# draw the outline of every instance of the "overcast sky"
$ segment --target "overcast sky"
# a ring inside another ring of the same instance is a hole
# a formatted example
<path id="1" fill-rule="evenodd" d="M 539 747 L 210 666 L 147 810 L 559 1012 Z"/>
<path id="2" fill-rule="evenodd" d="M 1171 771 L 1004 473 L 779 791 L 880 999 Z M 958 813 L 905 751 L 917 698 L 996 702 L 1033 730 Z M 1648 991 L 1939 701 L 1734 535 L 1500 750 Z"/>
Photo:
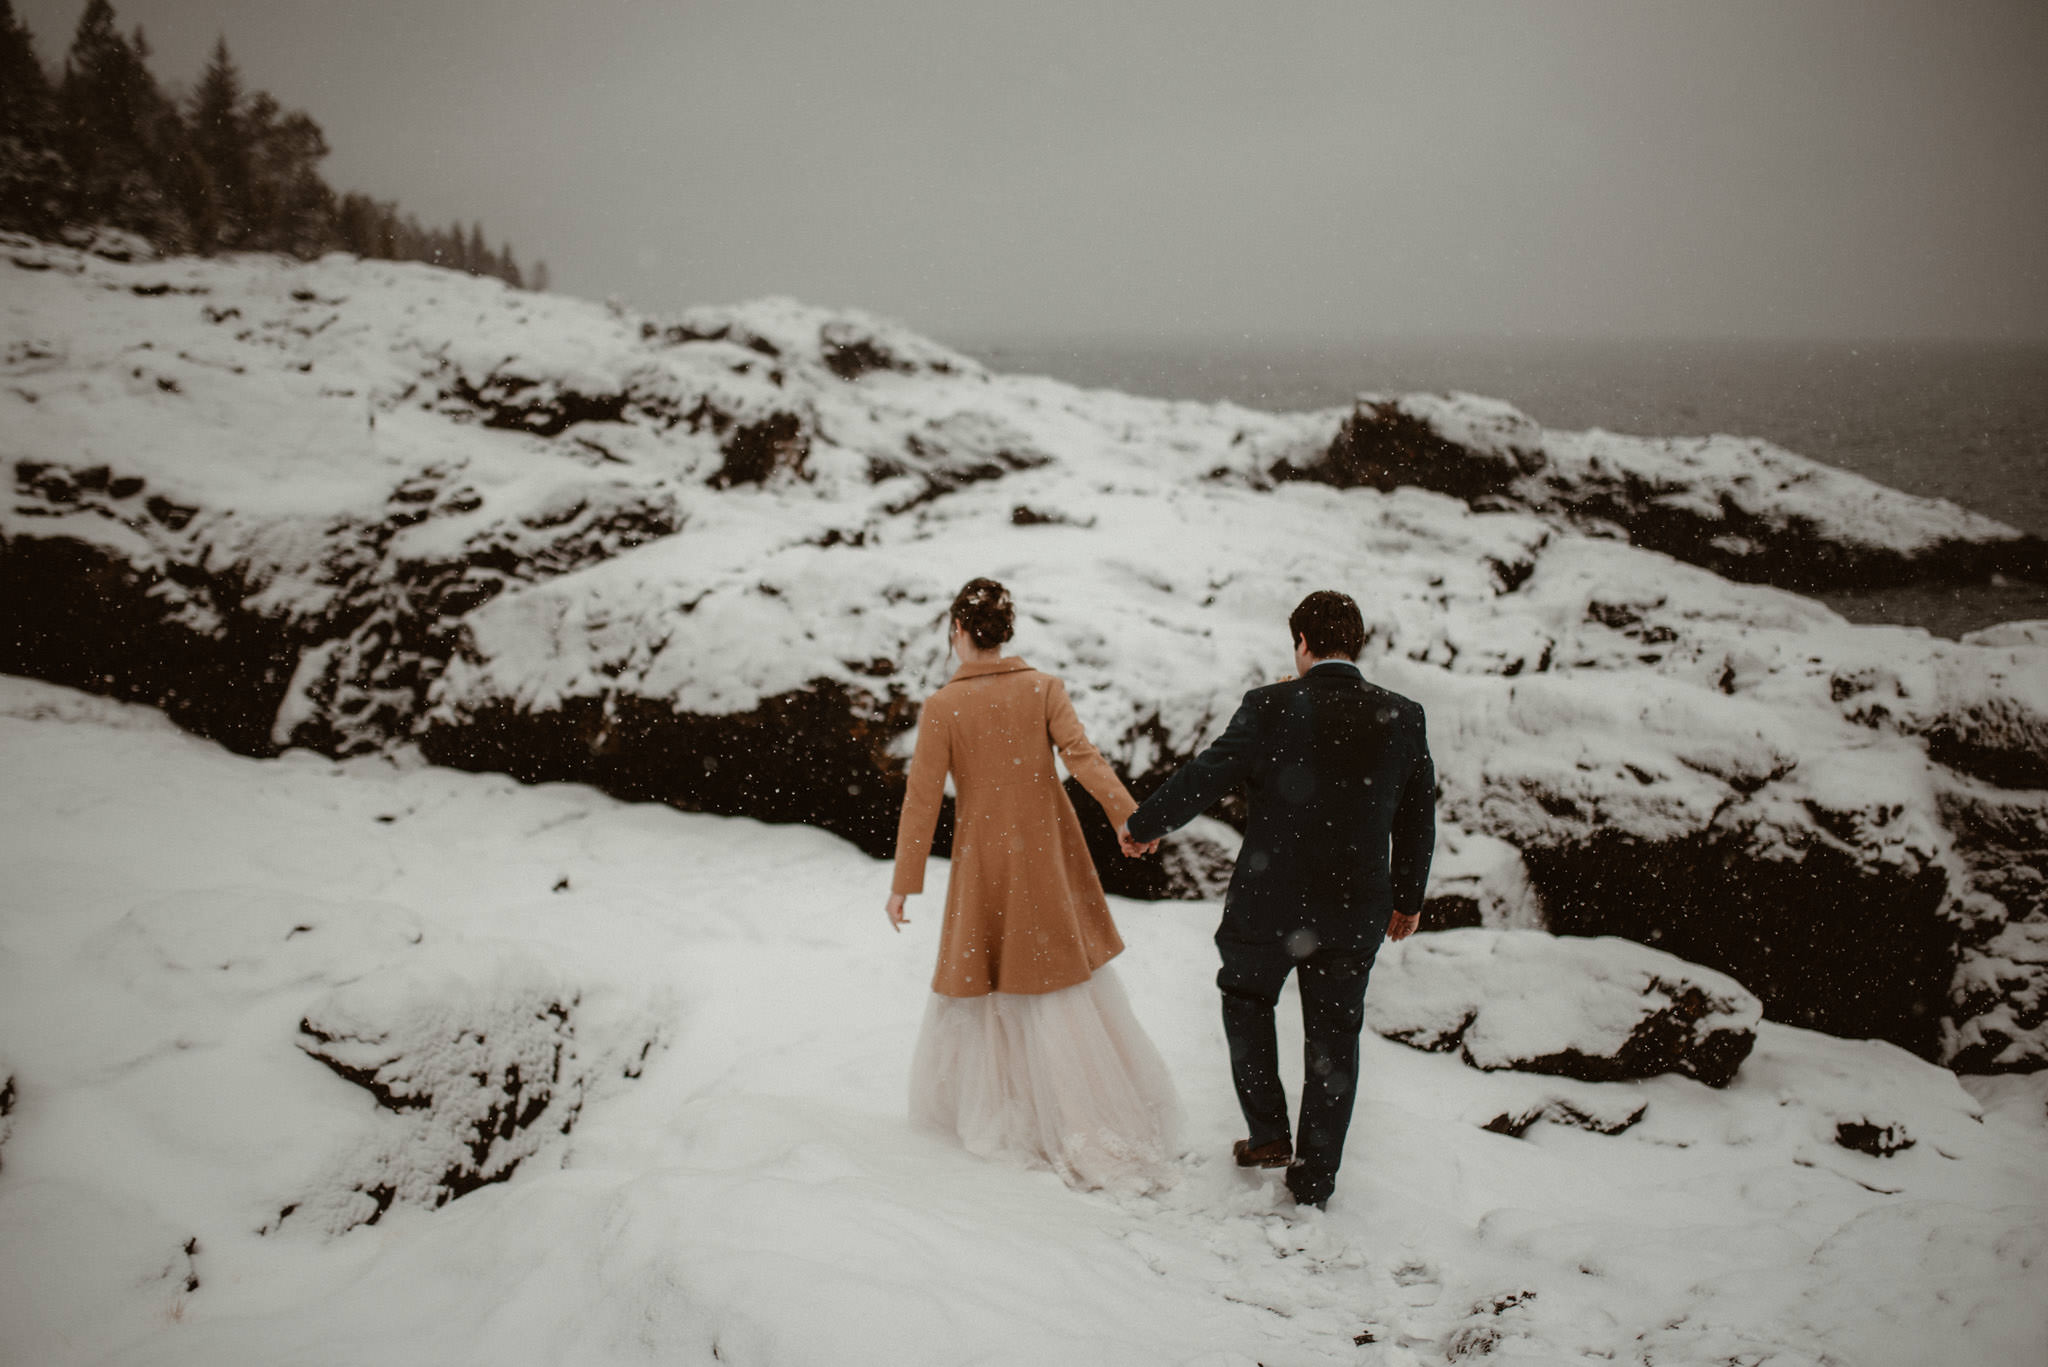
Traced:
<path id="1" fill-rule="evenodd" d="M 251 84 L 315 115 L 331 142 L 330 182 L 396 200 L 430 222 L 472 218 L 552 268 L 556 288 L 660 310 L 772 293 L 873 310 L 958 341 L 1079 335 L 1328 340 L 1394 335 L 2048 337 L 2048 4 L 2038 0 L 1769 0 L 1282 3 L 1278 0 L 891 0 L 738 0 L 115 0 L 123 27 L 146 26 L 159 78 L 186 89 L 223 32 Z M 60 61 L 84 0 L 14 0 L 50 62 Z"/>

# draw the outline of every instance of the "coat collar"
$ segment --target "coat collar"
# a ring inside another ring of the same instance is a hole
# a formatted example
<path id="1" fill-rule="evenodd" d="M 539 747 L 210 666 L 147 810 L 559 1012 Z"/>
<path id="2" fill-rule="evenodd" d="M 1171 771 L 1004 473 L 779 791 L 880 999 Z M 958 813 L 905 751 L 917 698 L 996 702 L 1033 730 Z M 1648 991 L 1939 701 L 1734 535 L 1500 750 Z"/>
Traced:
<path id="1" fill-rule="evenodd" d="M 1003 657 L 994 661 L 962 663 L 952 676 L 952 680 L 972 678 L 995 674 L 1027 670 L 1031 667 L 1020 657 Z"/>

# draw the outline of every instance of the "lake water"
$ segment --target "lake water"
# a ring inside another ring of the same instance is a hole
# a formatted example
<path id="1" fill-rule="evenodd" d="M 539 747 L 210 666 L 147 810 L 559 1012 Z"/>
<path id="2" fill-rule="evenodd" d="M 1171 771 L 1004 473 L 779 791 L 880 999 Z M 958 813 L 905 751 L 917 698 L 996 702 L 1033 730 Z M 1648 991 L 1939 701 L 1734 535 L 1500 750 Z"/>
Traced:
<path id="1" fill-rule="evenodd" d="M 1758 437 L 1917 495 L 1945 498 L 2038 535 L 2048 536 L 2048 342 L 2020 344 L 1927 342 L 1843 343 L 1724 341 L 1640 342 L 1474 339 L 1273 346 L 1144 343 L 1123 341 L 993 342 L 963 348 L 997 370 L 1051 375 L 1075 383 L 1173 399 L 1226 400 L 1279 412 L 1347 404 L 1361 391 L 1467 391 L 1509 401 L 1547 427 L 1661 436 L 1724 433 Z M 1854 620 L 1906 622 L 1948 636 L 2001 620 L 2048 618 L 2048 584 L 2018 583 L 1828 596 L 1826 601 Z"/>

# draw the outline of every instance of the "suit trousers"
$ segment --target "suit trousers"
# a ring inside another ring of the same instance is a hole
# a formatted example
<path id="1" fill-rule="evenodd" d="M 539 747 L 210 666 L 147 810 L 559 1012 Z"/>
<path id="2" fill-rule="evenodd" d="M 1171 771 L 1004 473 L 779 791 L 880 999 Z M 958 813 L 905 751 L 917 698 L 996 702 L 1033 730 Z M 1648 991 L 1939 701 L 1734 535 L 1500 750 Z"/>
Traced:
<path id="1" fill-rule="evenodd" d="M 1217 938 L 1223 964 L 1217 978 L 1236 1089 L 1253 1147 L 1289 1139 L 1287 1100 L 1279 1072 L 1274 1010 L 1289 973 L 1297 973 L 1305 1035 L 1303 1092 L 1294 1145 L 1295 1165 L 1288 1171 L 1287 1184 L 1298 1201 L 1321 1204 L 1333 1189 L 1355 1100 L 1364 994 L 1378 944 L 1360 948 L 1318 947 L 1299 957 L 1288 943 L 1251 943 Z"/>

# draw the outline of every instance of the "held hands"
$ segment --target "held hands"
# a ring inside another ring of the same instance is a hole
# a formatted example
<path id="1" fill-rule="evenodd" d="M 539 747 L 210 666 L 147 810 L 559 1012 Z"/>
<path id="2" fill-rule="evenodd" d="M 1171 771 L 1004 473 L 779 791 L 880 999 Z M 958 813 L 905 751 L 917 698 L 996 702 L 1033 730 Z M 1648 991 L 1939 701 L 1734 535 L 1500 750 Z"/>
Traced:
<path id="1" fill-rule="evenodd" d="M 893 929 L 900 933 L 901 928 L 909 922 L 906 912 L 906 894 L 894 893 L 888 898 L 885 910 Z"/>
<path id="2" fill-rule="evenodd" d="M 1159 839 L 1141 843 L 1134 840 L 1129 833 L 1126 824 L 1122 824 L 1117 827 L 1116 832 L 1120 849 L 1126 857 L 1136 858 L 1154 852 L 1161 843 Z"/>
<path id="3" fill-rule="evenodd" d="M 1420 913 L 1406 914 L 1396 911 L 1390 914 L 1385 937 L 1392 942 L 1398 942 L 1412 935 L 1419 927 Z"/>

